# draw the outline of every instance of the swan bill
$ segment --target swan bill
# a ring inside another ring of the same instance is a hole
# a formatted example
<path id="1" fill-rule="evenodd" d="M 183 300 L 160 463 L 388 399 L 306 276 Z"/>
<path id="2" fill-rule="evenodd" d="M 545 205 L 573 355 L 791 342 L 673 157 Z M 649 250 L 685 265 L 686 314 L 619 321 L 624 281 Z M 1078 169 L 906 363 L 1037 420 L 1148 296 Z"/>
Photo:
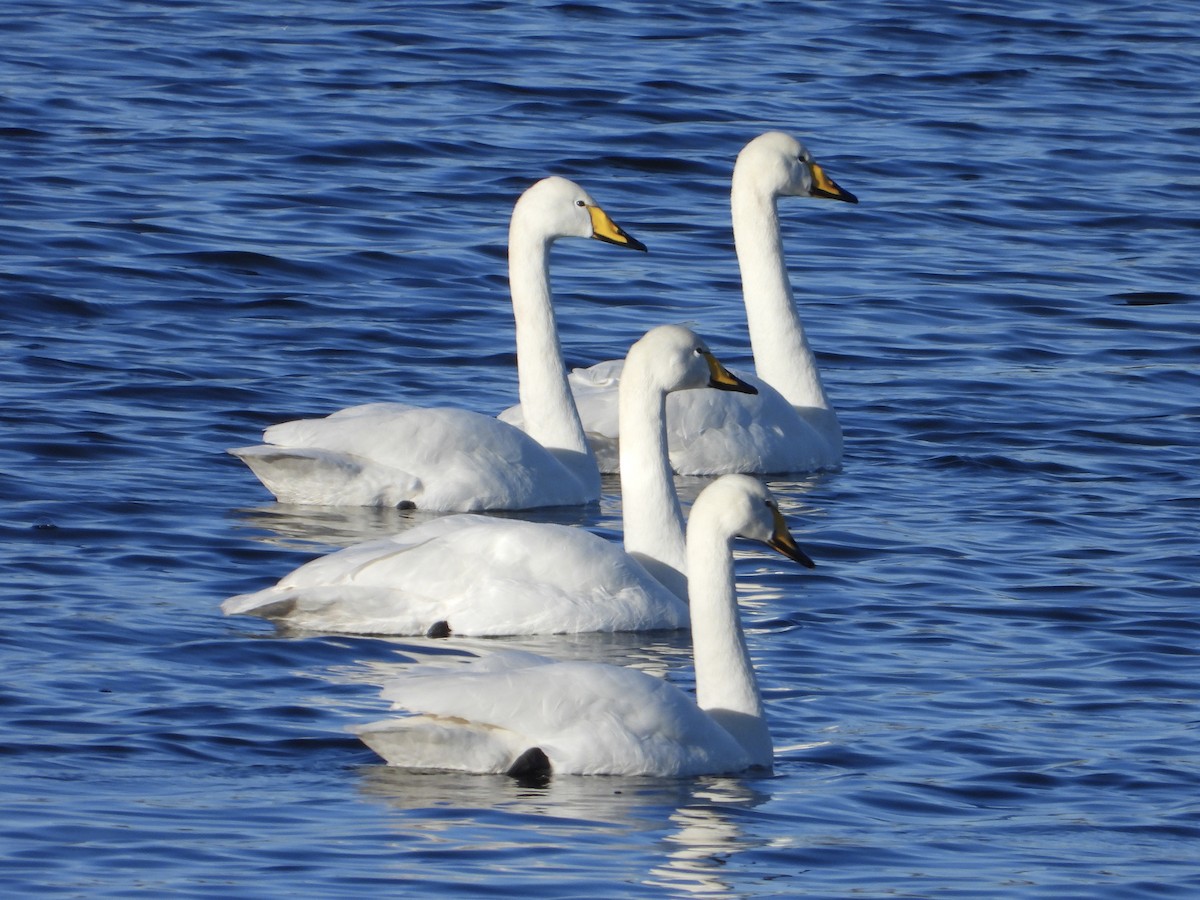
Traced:
<path id="1" fill-rule="evenodd" d="M 709 388 L 749 394 L 758 394 L 757 388 L 739 378 L 728 370 L 712 353 L 705 351 L 704 354 L 710 370 Z"/>
<path id="2" fill-rule="evenodd" d="M 590 215 L 593 228 L 593 238 L 604 242 L 627 247 L 647 253 L 646 245 L 629 235 L 614 222 L 603 209 L 597 206 L 589 206 L 588 211 Z"/>
<path id="3" fill-rule="evenodd" d="M 824 171 L 821 166 L 814 162 L 810 164 L 812 175 L 813 185 L 811 191 L 812 196 L 828 199 L 839 200 L 855 204 L 859 201 L 855 195 L 839 186 Z"/>
<path id="4" fill-rule="evenodd" d="M 771 538 L 766 542 L 769 547 L 784 556 L 808 568 L 815 568 L 815 563 L 795 542 L 779 509 L 775 507 L 772 511 L 774 520 L 774 528 Z"/>

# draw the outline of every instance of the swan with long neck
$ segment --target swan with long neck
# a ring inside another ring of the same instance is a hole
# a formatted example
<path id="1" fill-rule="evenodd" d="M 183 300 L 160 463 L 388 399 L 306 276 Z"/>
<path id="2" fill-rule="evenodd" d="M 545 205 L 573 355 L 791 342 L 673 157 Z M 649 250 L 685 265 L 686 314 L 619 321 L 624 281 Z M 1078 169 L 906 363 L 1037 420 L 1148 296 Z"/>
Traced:
<path id="1" fill-rule="evenodd" d="M 626 464 L 621 475 L 624 503 L 625 549 L 581 528 L 467 514 L 437 518 L 391 537 L 355 545 L 309 562 L 267 589 L 227 599 L 221 606 L 227 614 L 253 614 L 309 630 L 352 633 L 484 636 L 597 631 L 636 631 L 687 627 L 689 617 L 683 523 L 668 462 L 662 417 L 668 392 L 691 389 L 754 390 L 730 375 L 696 334 L 682 326 L 659 326 L 630 347 L 626 377 L 622 385 Z"/>
<path id="2" fill-rule="evenodd" d="M 691 329 L 677 325 L 658 327 L 632 346 L 625 360 L 625 373 L 619 388 L 619 413 L 623 431 L 620 474 L 624 523 L 624 545 L 627 552 L 639 561 L 661 582 L 681 596 L 687 596 L 687 565 L 684 520 L 668 455 L 668 402 L 681 382 L 681 371 L 690 366 L 696 379 L 709 375 L 708 385 L 730 392 L 753 394 L 755 389 L 726 370 Z M 664 365 L 665 358 L 675 361 L 672 366 Z M 663 353 L 662 345 L 670 346 L 670 353 Z"/>
<path id="3" fill-rule="evenodd" d="M 730 474 L 710 484 L 693 503 L 688 525 L 688 563 L 692 579 L 693 647 L 697 693 L 695 699 L 669 683 L 634 669 L 588 662 L 558 662 L 526 653 L 502 652 L 472 662 L 459 671 L 413 672 L 395 678 L 384 689 L 383 696 L 411 715 L 372 723 L 356 729 L 361 739 L 392 766 L 515 775 L 607 775 L 688 776 L 772 769 L 773 750 L 760 693 L 738 615 L 732 548 L 737 535 L 759 541 L 805 566 L 813 562 L 796 546 L 769 491 L 753 477 Z"/>
<path id="4" fill-rule="evenodd" d="M 516 509 L 589 503 L 599 499 L 599 473 L 568 387 L 556 329 L 549 279 L 549 252 L 554 241 L 565 236 L 591 238 L 642 251 L 646 247 L 622 231 L 582 188 L 566 179 L 552 176 L 531 186 L 515 204 L 510 227 L 510 282 L 517 337 L 519 392 L 530 413 L 524 431 L 480 413 L 448 408 L 421 408 L 402 403 L 375 403 L 352 407 L 323 418 L 288 422 L 266 429 L 263 445 L 229 451 L 243 460 L 281 503 L 326 505 L 397 506 L 437 511 Z"/>
<path id="5" fill-rule="evenodd" d="M 842 458 L 842 431 L 822 383 L 819 370 L 796 306 L 785 264 L 778 212 L 778 198 L 796 196 L 858 202 L 854 195 L 838 186 L 799 141 L 781 132 L 768 132 L 747 143 L 735 162 L 731 192 L 732 223 L 757 377 L 742 376 L 759 388 L 758 397 L 675 396 L 668 402 L 670 457 L 674 472 L 688 474 L 811 472 L 839 468 Z M 584 424 L 603 471 L 617 471 L 620 424 L 616 410 L 621 361 L 610 361 L 572 372 L 569 379 Z M 524 410 L 515 406 L 500 415 L 506 421 L 520 424 Z"/>

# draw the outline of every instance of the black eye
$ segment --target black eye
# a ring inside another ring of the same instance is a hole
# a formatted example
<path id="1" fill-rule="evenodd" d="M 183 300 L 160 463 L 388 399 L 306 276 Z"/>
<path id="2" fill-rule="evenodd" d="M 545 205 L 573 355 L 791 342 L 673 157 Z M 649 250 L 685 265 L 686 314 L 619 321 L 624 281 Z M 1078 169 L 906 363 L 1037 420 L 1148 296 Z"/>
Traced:
<path id="1" fill-rule="evenodd" d="M 575 202 L 575 206 L 582 208 L 586 206 L 586 202 L 581 199 Z"/>

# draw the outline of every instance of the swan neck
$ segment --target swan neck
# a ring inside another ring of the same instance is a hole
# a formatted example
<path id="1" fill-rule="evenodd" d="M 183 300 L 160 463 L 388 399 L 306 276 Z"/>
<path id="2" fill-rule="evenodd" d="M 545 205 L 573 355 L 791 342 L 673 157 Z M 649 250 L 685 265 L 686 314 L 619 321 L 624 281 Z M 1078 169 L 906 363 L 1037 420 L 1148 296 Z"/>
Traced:
<path id="1" fill-rule="evenodd" d="M 736 598 L 732 535 L 723 534 L 709 522 L 696 520 L 695 511 L 688 525 L 688 566 L 690 590 L 690 613 L 698 705 L 731 734 L 747 750 L 755 766 L 770 767 L 773 751 L 758 684 L 745 640 Z"/>
<path id="2" fill-rule="evenodd" d="M 734 238 L 741 276 L 749 331 L 757 375 L 777 390 L 794 406 L 830 408 L 816 362 L 797 311 L 784 260 L 776 197 L 773 193 L 756 187 L 751 178 L 743 177 L 735 170 L 731 200 Z"/>
<path id="3" fill-rule="evenodd" d="M 703 528 L 703 523 L 692 523 L 688 535 L 688 563 L 692 587 L 690 599 L 698 706 L 705 710 L 720 709 L 761 717 L 763 710 L 756 679 L 745 641 L 736 598 L 732 541 Z"/>
<path id="4" fill-rule="evenodd" d="M 599 474 L 569 387 L 557 330 L 549 277 L 549 254 L 553 239 L 539 233 L 515 213 L 510 231 L 509 252 L 510 287 L 515 323 L 519 396 L 524 415 L 524 430 L 540 444 L 553 452 L 589 484 L 593 481 L 598 492 Z"/>
<path id="5" fill-rule="evenodd" d="M 636 367 L 628 363 L 619 386 L 620 471 L 625 549 L 648 569 L 655 578 L 683 599 L 687 599 L 686 555 L 683 517 L 668 456 L 666 422 L 666 391 L 648 389 Z"/>

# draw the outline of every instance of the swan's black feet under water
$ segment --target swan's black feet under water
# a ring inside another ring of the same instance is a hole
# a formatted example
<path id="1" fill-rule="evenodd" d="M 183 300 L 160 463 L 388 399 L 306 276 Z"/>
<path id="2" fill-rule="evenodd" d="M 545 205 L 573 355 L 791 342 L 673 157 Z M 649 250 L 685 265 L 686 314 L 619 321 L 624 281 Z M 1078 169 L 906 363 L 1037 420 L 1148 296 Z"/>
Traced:
<path id="1" fill-rule="evenodd" d="M 510 766 L 506 774 L 525 784 L 533 785 L 544 784 L 548 781 L 552 773 L 551 763 L 546 755 L 540 748 L 535 746 L 524 751 Z"/>

